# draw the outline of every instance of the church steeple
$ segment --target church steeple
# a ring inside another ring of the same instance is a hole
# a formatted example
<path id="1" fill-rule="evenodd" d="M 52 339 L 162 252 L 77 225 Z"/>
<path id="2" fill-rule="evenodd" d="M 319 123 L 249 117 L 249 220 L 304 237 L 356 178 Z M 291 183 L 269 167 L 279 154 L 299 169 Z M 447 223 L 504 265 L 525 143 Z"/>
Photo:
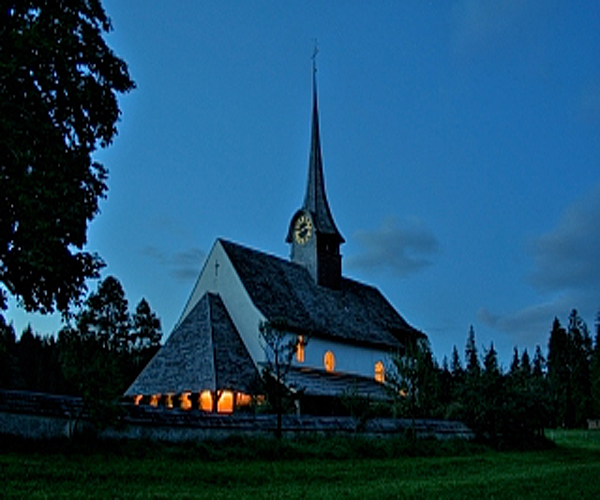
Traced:
<path id="1" fill-rule="evenodd" d="M 313 74 L 313 89 L 312 123 L 307 185 L 303 205 L 294 215 L 290 224 L 286 241 L 291 244 L 291 257 L 293 261 L 303 265 L 308 269 L 317 284 L 323 286 L 334 289 L 339 289 L 341 285 L 341 264 L 340 245 L 345 241 L 335 224 L 327 199 L 326 195 L 320 139 L 316 80 L 315 51 L 312 68 Z"/>
<path id="2" fill-rule="evenodd" d="M 338 230 L 333 219 L 326 196 L 320 140 L 316 75 L 316 68 L 313 56 L 313 99 L 312 120 L 311 141 L 307 184 L 303 206 L 303 209 L 312 213 L 315 219 L 316 229 L 322 234 L 327 234 L 339 239 L 339 243 L 344 243 L 344 239 Z"/>

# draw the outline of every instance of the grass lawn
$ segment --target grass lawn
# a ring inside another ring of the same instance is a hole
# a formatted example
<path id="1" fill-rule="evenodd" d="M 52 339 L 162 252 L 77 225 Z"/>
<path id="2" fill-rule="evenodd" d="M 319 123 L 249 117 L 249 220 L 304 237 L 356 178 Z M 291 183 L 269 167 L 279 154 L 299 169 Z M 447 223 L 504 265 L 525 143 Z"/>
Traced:
<path id="1" fill-rule="evenodd" d="M 372 498 L 589 498 L 600 499 L 600 432 L 568 431 L 549 431 L 548 436 L 555 440 L 558 446 L 544 451 L 500 452 L 463 446 L 426 456 L 391 456 L 377 458 L 378 446 L 370 447 L 368 442 L 347 444 L 343 440 L 315 441 L 296 448 L 270 441 L 227 443 L 219 456 L 219 444 L 213 443 L 211 449 L 200 446 L 160 446 L 144 444 L 91 451 L 83 448 L 63 450 L 57 444 L 42 450 L 17 450 L 14 444 L 0 451 L 0 497 L 5 498 L 258 498 L 310 498 L 342 500 Z M 239 446 L 239 451 L 232 451 L 231 446 Z M 314 451 L 307 454 L 307 445 Z M 389 456 L 389 445 L 385 449 Z"/>

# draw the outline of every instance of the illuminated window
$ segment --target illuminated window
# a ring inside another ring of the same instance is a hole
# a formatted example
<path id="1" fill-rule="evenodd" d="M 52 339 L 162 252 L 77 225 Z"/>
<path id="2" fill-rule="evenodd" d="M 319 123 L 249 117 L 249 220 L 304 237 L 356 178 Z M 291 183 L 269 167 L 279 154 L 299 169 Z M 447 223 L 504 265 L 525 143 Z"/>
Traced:
<path id="1" fill-rule="evenodd" d="M 249 394 L 239 393 L 236 393 L 236 406 L 240 407 L 243 406 L 249 406 L 252 402 L 252 398 Z"/>
<path id="2" fill-rule="evenodd" d="M 151 406 L 156 407 L 158 406 L 161 395 L 159 394 L 155 394 L 150 397 L 150 403 L 149 403 Z"/>
<path id="3" fill-rule="evenodd" d="M 218 413 L 229 413 L 233 412 L 233 407 L 234 397 L 232 391 L 223 391 L 218 399 L 217 408 Z"/>
<path id="4" fill-rule="evenodd" d="M 180 404 L 180 408 L 184 410 L 191 410 L 192 406 L 192 403 L 190 397 L 191 393 L 189 392 L 185 392 L 187 393 L 182 393 L 179 398 Z"/>
<path id="5" fill-rule="evenodd" d="M 305 341 L 303 336 L 298 336 L 297 340 L 296 349 L 296 360 L 302 364 L 305 360 Z"/>
<path id="6" fill-rule="evenodd" d="M 140 405 L 141 402 L 143 398 L 143 395 L 136 395 L 134 399 L 134 403 L 136 406 Z"/>
<path id="7" fill-rule="evenodd" d="M 204 391 L 200 394 L 199 399 L 199 405 L 201 410 L 208 412 L 212 412 L 213 408 L 213 400 L 212 395 L 210 391 Z"/>
<path id="8" fill-rule="evenodd" d="M 383 363 L 379 361 L 375 363 L 375 380 L 378 382 L 383 383 L 385 380 L 385 371 Z"/>
<path id="9" fill-rule="evenodd" d="M 171 409 L 174 407 L 173 400 L 173 394 L 167 394 L 165 397 L 165 404 L 167 408 Z"/>
<path id="10" fill-rule="evenodd" d="M 331 351 L 327 351 L 324 356 L 324 362 L 325 370 L 329 372 L 333 372 L 335 368 L 335 359 L 334 355 Z"/>

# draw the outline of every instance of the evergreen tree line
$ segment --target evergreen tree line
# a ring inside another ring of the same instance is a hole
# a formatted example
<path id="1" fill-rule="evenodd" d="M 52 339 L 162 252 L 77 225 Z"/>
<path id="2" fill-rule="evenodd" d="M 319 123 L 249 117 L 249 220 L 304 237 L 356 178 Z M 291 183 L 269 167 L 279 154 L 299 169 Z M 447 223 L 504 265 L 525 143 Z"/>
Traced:
<path id="1" fill-rule="evenodd" d="M 28 326 L 17 340 L 13 327 L 0 316 L 0 388 L 80 396 L 91 402 L 108 402 L 122 394 L 160 347 L 162 334 L 160 321 L 144 298 L 140 301 L 132 314 L 128 311 L 128 304 L 121 283 L 114 277 L 107 277 L 87 299 L 65 327 L 61 329 L 57 336 L 38 335 Z"/>
<path id="2" fill-rule="evenodd" d="M 437 418 L 463 420 L 478 435 L 493 441 L 526 440 L 542 435 L 544 428 L 558 427 L 575 428 L 587 426 L 587 419 L 600 418 L 600 314 L 596 326 L 596 334 L 594 343 L 587 326 L 574 309 L 569 316 L 567 327 L 563 327 L 558 319 L 554 320 L 550 333 L 546 359 L 538 345 L 532 359 L 526 349 L 515 348 L 510 366 L 506 371 L 501 367 L 493 343 L 480 354 L 477 349 L 473 327 L 469 329 L 463 361 L 455 345 L 450 360 L 444 357 L 441 367 L 436 361 L 427 342 L 409 346 L 404 354 L 395 357 L 388 382 L 396 397 L 396 410 L 401 415 L 413 418 Z"/>

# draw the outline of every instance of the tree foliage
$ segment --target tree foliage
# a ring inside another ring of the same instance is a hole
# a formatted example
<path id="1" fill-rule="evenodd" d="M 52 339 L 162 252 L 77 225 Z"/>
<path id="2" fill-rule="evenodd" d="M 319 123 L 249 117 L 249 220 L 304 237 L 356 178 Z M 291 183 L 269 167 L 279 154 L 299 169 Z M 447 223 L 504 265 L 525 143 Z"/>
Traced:
<path id="1" fill-rule="evenodd" d="M 271 321 L 259 323 L 259 333 L 266 361 L 262 371 L 264 386 L 267 396 L 267 401 L 277 416 L 276 438 L 282 438 L 282 415 L 288 411 L 298 395 L 291 392 L 287 382 L 287 376 L 292 366 L 292 361 L 299 345 L 305 346 L 308 341 L 307 337 L 290 334 L 288 323 L 285 318 L 277 318 Z"/>
<path id="2" fill-rule="evenodd" d="M 51 312 L 57 309 L 65 313 L 85 290 L 85 279 L 96 276 L 103 263 L 97 255 L 83 251 L 88 224 L 99 211 L 98 201 L 106 194 L 107 169 L 91 158 L 95 149 L 109 145 L 115 136 L 119 111 L 117 96 L 134 88 L 126 64 L 111 51 L 102 38 L 112 27 L 99 0 L 29 0 L 4 2 L 0 12 L 0 285 L 0 309 L 5 308 L 6 289 L 29 311 Z"/>
<path id="3" fill-rule="evenodd" d="M 14 389 L 75 395 L 83 397 L 85 409 L 96 423 L 108 422 L 114 414 L 116 400 L 127 388 L 159 348 L 162 334 L 159 320 L 144 298 L 140 301 L 133 316 L 129 313 L 123 288 L 117 279 L 109 276 L 99 284 L 97 290 L 90 294 L 72 321 L 60 331 L 57 338 L 35 334 L 30 327 L 26 328 L 17 342 L 12 326 L 6 325 L 0 317 L 0 388 Z"/>
<path id="4" fill-rule="evenodd" d="M 385 380 L 394 396 L 397 411 L 402 415 L 413 419 L 431 416 L 437 412 L 439 399 L 439 369 L 427 341 L 418 341 L 407 344 L 404 352 L 396 352 L 392 357 L 393 368 Z"/>

